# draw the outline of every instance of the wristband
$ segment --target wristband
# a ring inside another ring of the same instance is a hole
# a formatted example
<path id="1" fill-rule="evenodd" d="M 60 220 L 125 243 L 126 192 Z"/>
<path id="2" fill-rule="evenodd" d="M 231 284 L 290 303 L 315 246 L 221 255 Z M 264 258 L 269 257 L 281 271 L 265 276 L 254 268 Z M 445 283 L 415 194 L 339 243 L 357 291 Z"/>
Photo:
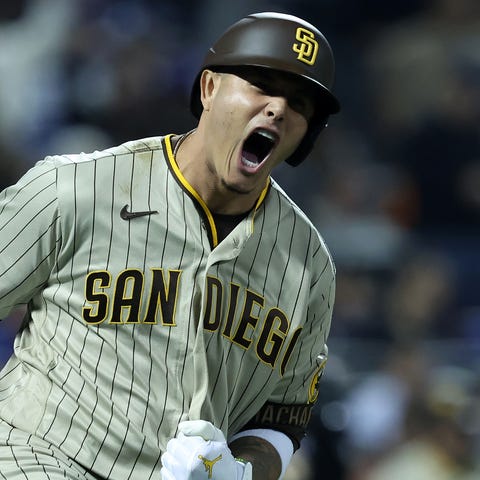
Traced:
<path id="1" fill-rule="evenodd" d="M 283 433 L 276 430 L 268 429 L 252 429 L 241 431 L 235 434 L 229 439 L 229 443 L 237 439 L 248 436 L 258 437 L 264 439 L 272 445 L 278 453 L 281 459 L 282 471 L 279 480 L 281 480 L 285 474 L 287 468 L 292 458 L 294 451 L 292 442 L 288 436 Z"/>

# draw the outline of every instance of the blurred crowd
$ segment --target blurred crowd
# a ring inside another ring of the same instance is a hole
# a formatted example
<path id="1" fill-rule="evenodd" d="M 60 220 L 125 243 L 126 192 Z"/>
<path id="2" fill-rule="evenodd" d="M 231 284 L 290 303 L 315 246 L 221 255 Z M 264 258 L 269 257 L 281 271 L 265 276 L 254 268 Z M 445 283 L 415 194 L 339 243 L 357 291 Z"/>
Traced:
<path id="1" fill-rule="evenodd" d="M 472 480 L 480 477 L 480 201 L 480 2 L 476 0 L 315 0 L 242 1 L 226 4 L 217 0 L 184 1 L 122 0 L 8 0 L 0 3 L 0 190 L 14 182 L 24 171 L 47 154 L 91 151 L 143 136 L 187 131 L 195 122 L 187 107 L 190 87 L 205 50 L 227 25 L 254 11 L 274 10 L 297 14 L 319 26 L 333 46 L 337 65 L 335 92 L 342 102 L 342 112 L 332 118 L 309 159 L 295 170 L 281 165 L 275 177 L 319 227 L 335 257 L 338 275 L 337 299 L 330 339 L 330 358 L 305 449 L 296 455 L 285 480 Z M 0 324 L 0 365 L 6 360 L 22 315 L 21 309 Z"/>

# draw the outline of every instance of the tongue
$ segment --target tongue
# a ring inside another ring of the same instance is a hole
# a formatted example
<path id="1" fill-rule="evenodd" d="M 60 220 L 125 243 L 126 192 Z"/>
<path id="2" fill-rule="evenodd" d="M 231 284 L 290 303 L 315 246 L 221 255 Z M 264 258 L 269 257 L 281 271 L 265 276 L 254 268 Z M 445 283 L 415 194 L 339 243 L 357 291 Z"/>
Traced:
<path id="1" fill-rule="evenodd" d="M 255 163 L 259 163 L 259 159 L 257 155 L 254 153 L 244 150 L 243 150 L 242 154 L 243 158 L 250 162 Z"/>

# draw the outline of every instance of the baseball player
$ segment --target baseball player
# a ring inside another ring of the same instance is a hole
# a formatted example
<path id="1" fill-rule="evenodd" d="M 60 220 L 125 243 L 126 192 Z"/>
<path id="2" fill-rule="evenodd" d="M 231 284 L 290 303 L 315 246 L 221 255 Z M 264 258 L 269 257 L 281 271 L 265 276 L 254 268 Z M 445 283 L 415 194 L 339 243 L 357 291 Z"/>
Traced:
<path id="1" fill-rule="evenodd" d="M 0 374 L 0 478 L 9 480 L 110 479 L 280 479 L 305 434 L 327 356 L 327 341 L 334 299 L 335 273 L 331 257 L 317 229 L 271 177 L 273 168 L 284 161 L 295 167 L 306 158 L 329 116 L 340 109 L 331 89 L 335 67 L 330 46 L 316 27 L 297 17 L 269 12 L 250 15 L 231 26 L 209 50 L 191 91 L 191 109 L 199 122 L 192 132 L 135 140 L 106 150 L 72 155 L 48 156 L 0 194 L 0 318 L 5 318 L 16 305 L 28 304 L 27 314 L 14 343 L 14 353 Z"/>

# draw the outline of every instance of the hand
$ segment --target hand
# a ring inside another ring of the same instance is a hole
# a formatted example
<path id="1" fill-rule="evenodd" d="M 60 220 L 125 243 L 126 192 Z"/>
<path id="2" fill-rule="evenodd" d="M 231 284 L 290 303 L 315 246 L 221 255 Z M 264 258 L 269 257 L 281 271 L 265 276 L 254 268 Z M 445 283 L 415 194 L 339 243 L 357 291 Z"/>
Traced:
<path id="1" fill-rule="evenodd" d="M 168 442 L 166 452 L 161 456 L 162 465 L 161 474 L 163 480 L 252 480 L 252 464 L 234 458 L 228 446 L 222 431 L 209 422 L 201 420 L 180 422 L 178 429 L 180 433 Z"/>

